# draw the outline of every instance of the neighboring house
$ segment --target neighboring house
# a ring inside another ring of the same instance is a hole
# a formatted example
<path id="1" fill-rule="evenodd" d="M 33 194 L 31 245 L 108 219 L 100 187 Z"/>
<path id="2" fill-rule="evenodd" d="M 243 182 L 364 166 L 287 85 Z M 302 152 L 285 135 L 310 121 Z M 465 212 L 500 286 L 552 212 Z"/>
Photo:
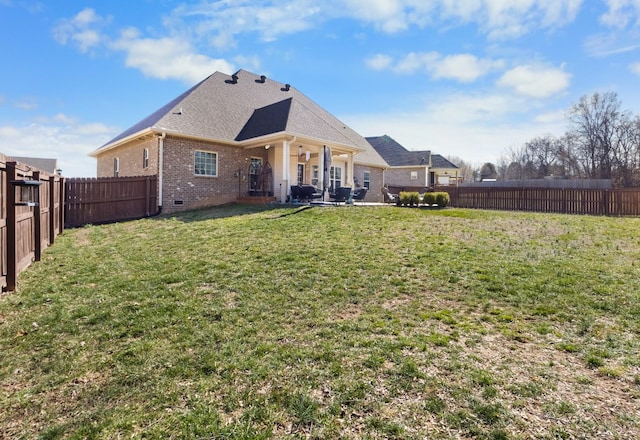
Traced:
<path id="1" fill-rule="evenodd" d="M 388 166 L 378 152 L 361 136 L 293 87 L 241 69 L 232 76 L 216 72 L 90 154 L 97 159 L 97 177 L 157 175 L 159 184 L 159 205 L 167 212 L 233 202 L 244 197 L 259 196 L 282 202 L 288 201 L 292 184 L 312 184 L 322 188 L 325 180 L 324 166 L 330 162 L 326 173 L 327 187 L 354 186 L 355 181 L 370 188 L 366 201 L 381 201 L 384 169 Z M 326 160 L 324 151 L 331 151 Z"/>
<path id="2" fill-rule="evenodd" d="M 416 151 L 409 151 L 388 135 L 374 137 L 365 138 L 371 145 L 383 158 L 389 164 L 384 174 L 384 184 L 388 186 L 429 187 L 437 185 L 449 185 L 457 183 L 459 168 L 455 165 L 440 155 L 432 154 L 430 150 Z"/>
<path id="3" fill-rule="evenodd" d="M 12 156 L 11 159 L 36 169 L 40 171 L 44 171 L 51 174 L 60 174 L 61 170 L 58 169 L 57 164 L 57 159 L 47 158 L 23 157 Z"/>

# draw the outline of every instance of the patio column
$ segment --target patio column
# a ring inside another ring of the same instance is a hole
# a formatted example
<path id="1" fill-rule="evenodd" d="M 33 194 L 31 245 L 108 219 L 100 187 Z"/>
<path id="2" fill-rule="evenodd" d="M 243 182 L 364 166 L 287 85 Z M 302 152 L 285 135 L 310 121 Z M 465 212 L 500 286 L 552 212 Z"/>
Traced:
<path id="1" fill-rule="evenodd" d="M 352 152 L 348 154 L 348 156 L 346 170 L 347 173 L 346 186 L 350 186 L 351 188 L 355 188 L 354 169 L 354 153 Z"/>
<path id="2" fill-rule="evenodd" d="M 280 194 L 280 200 L 283 204 L 287 201 L 287 197 L 290 191 L 290 183 L 291 179 L 290 174 L 290 141 L 284 139 L 282 150 L 282 170 Z"/>

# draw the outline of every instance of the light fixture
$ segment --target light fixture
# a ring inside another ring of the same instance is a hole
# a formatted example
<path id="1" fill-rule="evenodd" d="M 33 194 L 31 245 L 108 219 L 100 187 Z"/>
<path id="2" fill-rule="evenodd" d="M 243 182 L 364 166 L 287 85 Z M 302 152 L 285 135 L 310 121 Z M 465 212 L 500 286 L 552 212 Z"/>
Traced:
<path id="1" fill-rule="evenodd" d="M 310 152 L 308 149 L 306 152 L 306 161 L 308 162 L 310 159 Z"/>
<path id="2" fill-rule="evenodd" d="M 263 147 L 267 150 L 271 147 L 271 146 L 272 145 L 268 144 Z"/>
<path id="3" fill-rule="evenodd" d="M 298 148 L 298 156 L 301 156 L 302 154 L 302 146 L 301 144 Z"/>

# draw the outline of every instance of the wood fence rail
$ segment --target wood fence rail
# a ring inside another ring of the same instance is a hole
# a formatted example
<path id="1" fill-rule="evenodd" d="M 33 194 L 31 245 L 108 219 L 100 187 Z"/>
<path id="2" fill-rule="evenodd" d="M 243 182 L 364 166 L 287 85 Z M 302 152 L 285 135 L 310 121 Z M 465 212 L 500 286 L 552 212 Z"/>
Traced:
<path id="1" fill-rule="evenodd" d="M 97 224 L 148 217 L 158 213 L 157 176 L 139 176 L 135 177 L 93 178 L 74 178 L 66 179 L 65 186 L 66 197 L 65 206 L 65 227 L 75 227 L 87 224 Z"/>
<path id="2" fill-rule="evenodd" d="M 462 208 L 469 208 L 498 210 L 529 211 L 551 213 L 580 214 L 614 216 L 640 216 L 640 188 L 626 189 L 583 189 L 539 188 L 467 187 L 437 187 L 435 191 L 443 191 L 449 193 L 451 199 L 450 206 Z M 419 188 L 397 187 L 389 187 L 393 191 L 419 191 Z"/>
<path id="3" fill-rule="evenodd" d="M 35 170 L 25 165 L 10 161 L 0 154 L 0 240 L 1 244 L 0 263 L 0 285 L 3 290 L 11 291 L 15 289 L 18 274 L 33 262 L 40 260 L 42 250 L 54 243 L 55 237 L 64 231 L 64 179 L 59 176 Z M 39 182 L 39 185 L 32 185 L 33 203 L 21 205 L 19 184 L 23 181 Z"/>

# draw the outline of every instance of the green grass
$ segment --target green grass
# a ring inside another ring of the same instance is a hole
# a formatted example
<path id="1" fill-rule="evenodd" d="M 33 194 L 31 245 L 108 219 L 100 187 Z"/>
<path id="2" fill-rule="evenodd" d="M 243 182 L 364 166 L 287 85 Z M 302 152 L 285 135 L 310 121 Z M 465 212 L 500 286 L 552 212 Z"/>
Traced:
<path id="1" fill-rule="evenodd" d="M 65 231 L 34 265 L 20 275 L 18 291 L 0 296 L 0 438 L 78 439 L 93 438 L 210 439 L 311 438 L 315 439 L 452 438 L 506 439 L 607 437 L 624 439 L 640 437 L 640 219 L 510 213 L 449 209 L 436 211 L 390 207 L 336 207 L 305 209 L 228 206 L 166 217 Z"/>

